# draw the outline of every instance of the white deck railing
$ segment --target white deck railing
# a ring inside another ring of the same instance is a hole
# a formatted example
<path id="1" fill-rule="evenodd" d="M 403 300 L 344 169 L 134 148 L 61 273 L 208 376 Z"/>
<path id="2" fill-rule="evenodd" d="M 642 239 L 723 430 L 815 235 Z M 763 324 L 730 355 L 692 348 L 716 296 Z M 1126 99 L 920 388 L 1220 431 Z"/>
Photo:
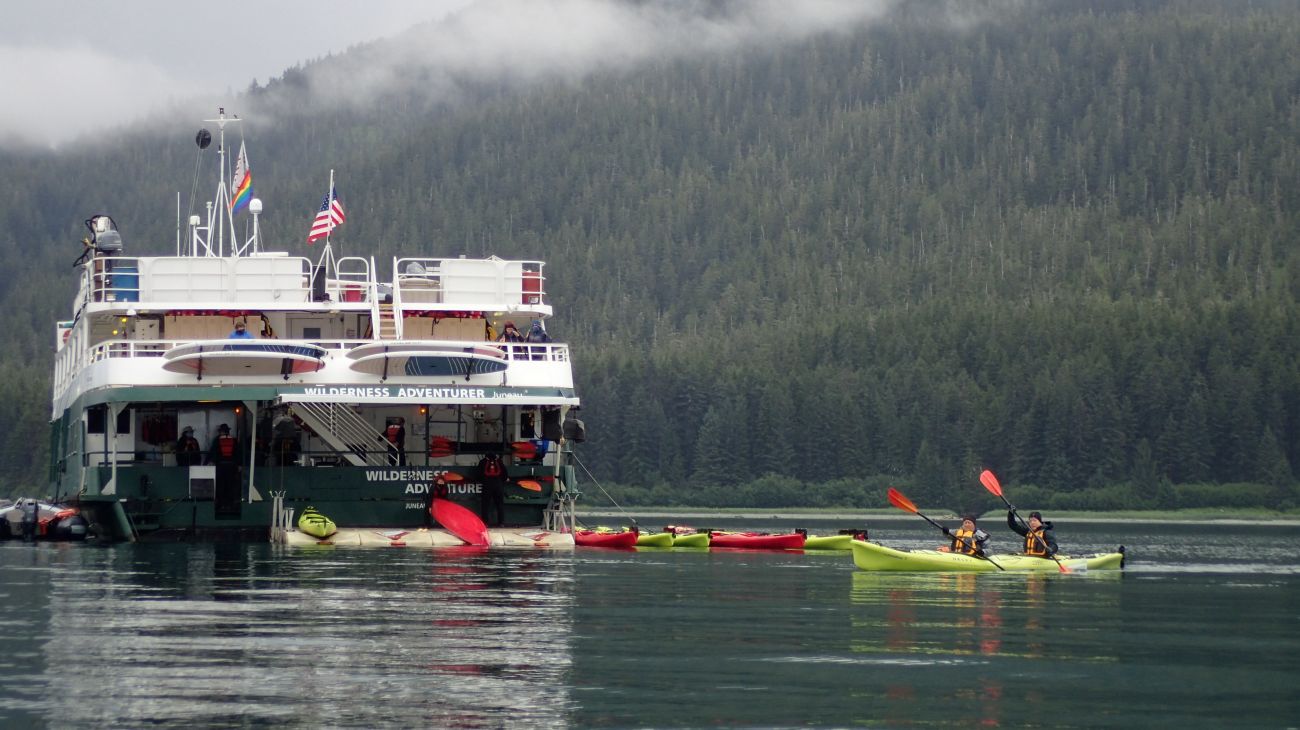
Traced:
<path id="1" fill-rule="evenodd" d="M 245 304 L 274 302 L 283 305 L 312 302 L 313 263 L 307 258 L 265 254 L 246 257 L 98 257 L 87 262 L 82 270 L 82 304 L 106 303 Z M 502 260 L 491 256 L 485 259 L 438 258 L 394 258 L 393 299 L 411 310 L 426 304 L 445 305 L 440 308 L 525 308 L 546 305 L 547 295 L 543 261 Z M 357 257 L 340 258 L 324 287 L 333 303 L 368 302 L 376 295 L 377 280 L 373 262 Z"/>

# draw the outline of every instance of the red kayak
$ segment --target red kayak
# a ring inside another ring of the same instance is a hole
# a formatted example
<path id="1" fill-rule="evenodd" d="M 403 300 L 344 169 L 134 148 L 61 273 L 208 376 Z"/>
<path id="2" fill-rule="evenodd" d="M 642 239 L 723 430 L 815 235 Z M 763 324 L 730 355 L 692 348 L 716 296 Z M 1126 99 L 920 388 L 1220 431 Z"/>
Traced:
<path id="1" fill-rule="evenodd" d="M 710 548 L 734 548 L 780 550 L 791 549 L 802 549 L 805 541 L 805 535 L 801 533 L 777 534 L 712 532 L 709 544 Z"/>
<path id="2" fill-rule="evenodd" d="M 631 548 L 635 546 L 639 534 L 634 531 L 615 532 L 590 530 L 579 530 L 574 533 L 575 544 L 579 546 L 615 548 Z"/>
<path id="3" fill-rule="evenodd" d="M 472 546 L 487 546 L 490 542 L 490 537 L 487 528 L 478 515 L 463 506 L 442 498 L 435 498 L 430 509 L 431 514 L 434 520 L 452 534 Z"/>

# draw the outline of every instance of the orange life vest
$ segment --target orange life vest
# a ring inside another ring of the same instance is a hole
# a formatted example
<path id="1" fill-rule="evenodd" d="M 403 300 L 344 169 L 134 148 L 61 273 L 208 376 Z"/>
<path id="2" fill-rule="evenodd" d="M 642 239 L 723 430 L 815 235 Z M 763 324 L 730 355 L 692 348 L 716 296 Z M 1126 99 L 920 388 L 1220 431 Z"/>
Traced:
<path id="1" fill-rule="evenodd" d="M 498 459 L 490 458 L 486 460 L 484 467 L 484 475 L 488 477 L 499 477 L 503 474 L 502 464 Z"/>
<path id="2" fill-rule="evenodd" d="M 390 443 L 397 445 L 399 439 L 401 427 L 398 425 L 390 425 L 386 427 L 385 436 Z"/>
<path id="3" fill-rule="evenodd" d="M 228 436 L 218 436 L 218 445 L 219 455 L 223 458 L 229 459 L 234 457 L 236 444 L 235 438 Z"/>
<path id="4" fill-rule="evenodd" d="M 453 445 L 450 439 L 442 436 L 434 436 L 430 438 L 429 456 L 435 458 L 441 458 L 453 455 Z"/>
<path id="5" fill-rule="evenodd" d="M 1046 541 L 1043 535 L 1043 531 L 1041 528 L 1037 530 L 1029 530 L 1025 537 L 1025 541 L 1024 554 L 1042 557 L 1046 557 L 1048 554 Z"/>
<path id="6" fill-rule="evenodd" d="M 974 555 L 978 552 L 978 543 L 975 537 L 975 531 L 967 531 L 964 529 L 960 528 L 952 532 L 953 544 L 951 550 L 955 552 Z"/>

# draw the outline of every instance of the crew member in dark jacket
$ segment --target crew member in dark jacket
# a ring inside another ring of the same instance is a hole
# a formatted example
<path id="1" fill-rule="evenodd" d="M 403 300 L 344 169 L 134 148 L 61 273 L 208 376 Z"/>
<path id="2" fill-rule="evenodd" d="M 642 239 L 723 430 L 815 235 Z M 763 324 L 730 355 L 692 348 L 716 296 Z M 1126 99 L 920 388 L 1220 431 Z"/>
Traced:
<path id="1" fill-rule="evenodd" d="M 1017 512 L 1013 509 L 1008 511 L 1007 523 L 1009 528 L 1024 538 L 1024 554 L 1047 558 L 1056 554 L 1058 546 L 1053 534 L 1054 525 L 1050 522 L 1044 522 L 1040 512 L 1036 511 L 1030 513 L 1027 528 L 1019 524 Z"/>
<path id="2" fill-rule="evenodd" d="M 961 527 L 954 531 L 946 527 L 943 528 L 943 533 L 951 538 L 951 545 L 938 548 L 941 552 L 950 552 L 981 556 L 985 555 L 985 545 L 990 536 L 987 532 L 977 528 L 975 515 L 964 515 Z"/>
<path id="3" fill-rule="evenodd" d="M 197 439 L 193 436 L 194 430 L 192 426 L 185 426 L 180 437 L 177 442 L 174 449 L 177 465 L 182 466 L 200 465 L 202 457 L 202 451 L 201 446 Z"/>
<path id="4" fill-rule="evenodd" d="M 506 471 L 505 466 L 500 456 L 496 454 L 487 454 L 478 464 L 482 485 L 480 516 L 484 523 L 490 527 L 504 525 L 504 497 L 506 477 Z"/>

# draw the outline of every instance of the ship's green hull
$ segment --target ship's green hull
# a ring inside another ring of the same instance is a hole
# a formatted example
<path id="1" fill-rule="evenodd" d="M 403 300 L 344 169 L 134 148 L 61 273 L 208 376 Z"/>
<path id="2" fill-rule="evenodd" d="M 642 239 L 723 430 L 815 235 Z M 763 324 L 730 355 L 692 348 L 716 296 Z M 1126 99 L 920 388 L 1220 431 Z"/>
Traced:
<path id="1" fill-rule="evenodd" d="M 119 465 L 114 478 L 109 467 L 89 467 L 87 477 L 93 485 L 114 484 L 110 494 L 87 492 L 78 501 L 91 524 L 90 533 L 104 539 L 174 540 L 192 536 L 236 536 L 265 539 L 269 535 L 273 517 L 273 496 L 282 492 L 284 508 L 299 514 L 309 505 L 331 518 L 338 527 L 375 527 L 414 529 L 430 526 L 429 506 L 433 467 L 256 467 L 250 480 L 244 469 L 238 471 L 237 481 L 223 490 L 220 485 L 191 482 L 189 468 L 137 464 Z M 506 488 L 505 526 L 536 526 L 542 524 L 544 510 L 550 504 L 554 482 L 547 482 L 540 493 L 524 489 L 511 482 Z M 466 481 L 449 485 L 449 499 L 476 512 L 480 509 L 481 488 L 467 474 Z M 71 490 L 64 490 L 63 499 L 71 498 Z"/>

